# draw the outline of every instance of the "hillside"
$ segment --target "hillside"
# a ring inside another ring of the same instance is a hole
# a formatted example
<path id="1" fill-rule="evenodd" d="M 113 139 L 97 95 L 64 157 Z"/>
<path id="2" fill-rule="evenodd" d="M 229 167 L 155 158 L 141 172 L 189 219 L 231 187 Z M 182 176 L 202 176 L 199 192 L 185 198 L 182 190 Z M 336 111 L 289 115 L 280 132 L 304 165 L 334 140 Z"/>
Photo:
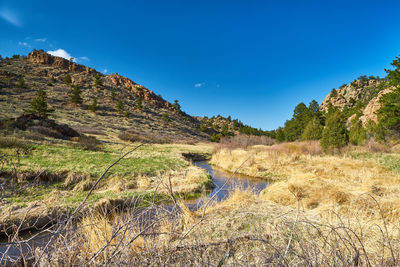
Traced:
<path id="1" fill-rule="evenodd" d="M 35 50 L 26 57 L 15 56 L 11 58 L 0 61 L 0 119 L 14 118 L 20 116 L 30 106 L 30 102 L 35 96 L 38 89 L 44 89 L 47 94 L 47 100 L 50 107 L 55 110 L 51 117 L 58 122 L 67 124 L 81 133 L 103 135 L 118 135 L 122 132 L 130 132 L 144 137 L 168 140 L 175 142 L 209 140 L 209 135 L 200 131 L 200 122 L 183 112 L 177 107 L 143 86 L 138 84 L 131 80 L 118 74 L 105 75 L 93 69 L 62 58 L 53 56 L 41 50 Z M 70 100 L 71 88 L 76 86 L 80 88 L 83 101 L 81 105 L 72 104 Z M 99 106 L 98 110 L 94 112 L 87 110 L 95 98 Z M 71 79 L 68 83 L 69 75 Z"/>

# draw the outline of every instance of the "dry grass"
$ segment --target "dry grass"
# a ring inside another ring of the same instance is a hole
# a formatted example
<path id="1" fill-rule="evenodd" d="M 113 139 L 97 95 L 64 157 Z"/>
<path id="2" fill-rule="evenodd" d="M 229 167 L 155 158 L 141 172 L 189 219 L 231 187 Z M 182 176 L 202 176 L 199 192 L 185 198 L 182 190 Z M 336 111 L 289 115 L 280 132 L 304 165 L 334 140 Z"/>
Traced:
<path id="1" fill-rule="evenodd" d="M 78 230 L 59 237 L 54 244 L 53 250 L 48 251 L 36 250 L 36 259 L 42 265 L 67 265 L 74 264 L 156 266 L 214 266 L 218 265 L 239 266 L 257 266 L 262 265 L 281 266 L 390 266 L 399 264 L 400 234 L 398 226 L 381 220 L 372 225 L 354 215 L 350 218 L 339 216 L 332 209 L 330 217 L 322 218 L 309 211 L 280 205 L 246 191 L 234 190 L 228 199 L 220 203 L 213 203 L 204 211 L 191 211 L 181 204 L 178 210 L 167 212 L 154 207 L 144 212 L 134 212 L 118 215 L 114 213 L 109 215 L 90 214 L 81 221 Z M 380 209 L 376 202 L 375 208 Z"/>
<path id="2" fill-rule="evenodd" d="M 322 215 L 334 209 L 341 214 L 347 214 L 353 210 L 359 211 L 359 215 L 372 220 L 381 220 L 381 214 L 375 207 L 374 201 L 370 198 L 363 198 L 363 194 L 369 194 L 378 200 L 381 204 L 381 212 L 386 219 L 396 223 L 400 218 L 400 202 L 398 198 L 400 191 L 400 175 L 396 172 L 390 170 L 373 158 L 356 159 L 349 154 L 335 155 L 324 155 L 316 153 L 315 143 L 310 143 L 311 147 L 306 151 L 303 144 L 294 143 L 292 144 L 282 144 L 269 147 L 256 146 L 248 149 L 222 150 L 213 155 L 211 162 L 219 167 L 232 171 L 238 168 L 241 163 L 245 162 L 239 171 L 248 175 L 273 179 L 277 181 L 266 188 L 261 194 L 263 199 L 284 205 L 295 206 L 301 199 L 302 207 Z"/>

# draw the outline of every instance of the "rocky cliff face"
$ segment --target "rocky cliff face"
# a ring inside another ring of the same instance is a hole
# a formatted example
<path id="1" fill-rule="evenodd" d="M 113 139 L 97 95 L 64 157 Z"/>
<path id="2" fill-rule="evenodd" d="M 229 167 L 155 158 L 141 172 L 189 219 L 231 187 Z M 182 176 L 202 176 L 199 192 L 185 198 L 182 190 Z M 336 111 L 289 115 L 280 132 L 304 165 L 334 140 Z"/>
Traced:
<path id="1" fill-rule="evenodd" d="M 384 81 L 379 79 L 374 79 L 362 78 L 354 81 L 348 85 L 344 85 L 328 94 L 322 102 L 320 106 L 321 111 L 327 112 L 330 106 L 338 108 L 341 110 L 348 109 L 356 109 L 361 111 L 361 115 L 360 119 L 364 127 L 370 120 L 377 122 L 377 117 L 376 112 L 381 106 L 379 102 L 381 96 L 391 91 L 393 88 L 388 88 Z M 348 125 L 350 125 L 350 121 L 356 116 L 355 115 L 350 116 L 348 120 Z"/>
<path id="2" fill-rule="evenodd" d="M 33 50 L 28 56 L 28 61 L 38 64 L 53 66 L 68 70 L 74 72 L 79 72 L 94 73 L 97 72 L 93 69 L 89 67 L 82 65 L 76 63 L 57 56 L 53 56 L 47 53 L 42 50 Z"/>
<path id="3" fill-rule="evenodd" d="M 376 91 L 374 90 L 381 82 L 377 80 L 356 80 L 348 85 L 344 85 L 336 90 L 336 95 L 332 92 L 328 94 L 322 102 L 320 106 L 320 111 L 328 111 L 329 106 L 331 105 L 338 108 L 342 110 L 342 109 L 346 107 L 350 108 L 354 106 L 357 101 L 364 101 Z"/>
<path id="4" fill-rule="evenodd" d="M 173 108 L 172 104 L 166 101 L 159 96 L 157 96 L 154 92 L 149 90 L 141 85 L 137 84 L 128 78 L 122 76 L 117 73 L 115 74 L 107 75 L 107 77 L 111 82 L 113 85 L 117 86 L 121 86 L 126 88 L 132 91 L 136 96 L 140 97 L 144 100 L 151 103 L 156 106 L 169 109 L 173 109 Z"/>

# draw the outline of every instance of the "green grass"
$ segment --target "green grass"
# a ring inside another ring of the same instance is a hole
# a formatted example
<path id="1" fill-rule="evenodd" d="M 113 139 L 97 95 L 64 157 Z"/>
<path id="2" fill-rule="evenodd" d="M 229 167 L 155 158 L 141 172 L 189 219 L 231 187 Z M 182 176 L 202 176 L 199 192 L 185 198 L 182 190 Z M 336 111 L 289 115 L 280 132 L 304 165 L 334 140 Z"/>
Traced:
<path id="1" fill-rule="evenodd" d="M 32 171 L 45 170 L 52 173 L 68 171 L 79 173 L 85 173 L 89 174 L 93 177 L 97 177 L 103 173 L 105 169 L 119 158 L 119 153 L 116 151 L 89 151 L 78 148 L 71 147 L 63 145 L 33 145 L 33 150 L 28 154 L 21 158 L 19 169 L 21 171 Z M 153 146 L 140 148 L 134 153 L 121 161 L 113 167 L 110 173 L 121 177 L 132 176 L 137 176 L 138 174 L 153 175 L 158 172 L 171 169 L 175 170 L 185 167 L 188 163 L 181 158 L 175 153 L 167 148 L 164 152 L 163 149 Z M 1 149 L 0 153 L 12 153 L 6 149 Z"/>
<path id="2" fill-rule="evenodd" d="M 352 158 L 364 160 L 374 160 L 379 164 L 380 164 L 395 173 L 400 173 L 400 154 L 396 153 L 380 153 L 365 152 L 361 153 L 351 153 Z"/>

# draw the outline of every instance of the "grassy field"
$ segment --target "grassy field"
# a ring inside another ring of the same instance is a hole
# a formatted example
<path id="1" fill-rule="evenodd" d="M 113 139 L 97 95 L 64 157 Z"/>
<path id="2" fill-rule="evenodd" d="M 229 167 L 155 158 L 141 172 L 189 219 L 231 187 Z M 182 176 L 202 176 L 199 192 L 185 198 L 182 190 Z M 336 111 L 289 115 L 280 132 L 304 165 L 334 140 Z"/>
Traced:
<path id="1" fill-rule="evenodd" d="M 45 214 L 51 212 L 55 209 L 66 211 L 73 209 L 83 200 L 96 179 L 114 162 L 123 154 L 139 144 L 121 142 L 117 143 L 107 140 L 103 140 L 101 149 L 96 151 L 86 150 L 77 146 L 76 142 L 66 141 L 51 143 L 46 141 L 38 142 L 23 142 L 21 140 L 9 139 L 2 137 L 0 152 L 2 159 L 0 182 L 5 185 L 5 200 L 1 204 L 0 222 L 15 221 L 24 216 L 25 212 L 35 203 L 35 207 L 30 213 L 34 214 L 39 212 Z M 136 196 L 152 197 L 155 192 L 157 198 L 165 197 L 168 192 L 167 184 L 173 185 L 175 195 L 180 198 L 189 198 L 198 197 L 213 185 L 210 178 L 205 170 L 193 166 L 181 154 L 185 153 L 210 154 L 213 147 L 207 144 L 190 145 L 180 144 L 145 144 L 130 154 L 111 169 L 89 197 L 88 204 L 93 206 L 102 201 L 120 199 L 130 199 Z M 16 151 L 24 151 L 16 157 Z"/>
<path id="2" fill-rule="evenodd" d="M 261 195 L 263 199 L 283 205 L 294 207 L 301 203 L 302 207 L 322 216 L 329 216 L 332 210 L 343 215 L 350 213 L 354 210 L 358 210 L 358 215 L 371 220 L 380 220 L 382 215 L 387 220 L 394 222 L 400 221 L 400 203 L 398 196 L 400 191 L 399 154 L 395 153 L 368 152 L 359 148 L 350 148 L 342 154 L 336 155 L 322 154 L 316 143 L 292 143 L 288 144 L 280 144 L 269 147 L 254 147 L 246 149 L 222 149 L 213 155 L 211 162 L 217 166 L 232 171 L 239 168 L 238 172 L 242 172 L 245 174 L 270 179 L 274 182 L 263 191 Z M 375 200 L 379 202 L 381 210 L 376 209 Z"/>

